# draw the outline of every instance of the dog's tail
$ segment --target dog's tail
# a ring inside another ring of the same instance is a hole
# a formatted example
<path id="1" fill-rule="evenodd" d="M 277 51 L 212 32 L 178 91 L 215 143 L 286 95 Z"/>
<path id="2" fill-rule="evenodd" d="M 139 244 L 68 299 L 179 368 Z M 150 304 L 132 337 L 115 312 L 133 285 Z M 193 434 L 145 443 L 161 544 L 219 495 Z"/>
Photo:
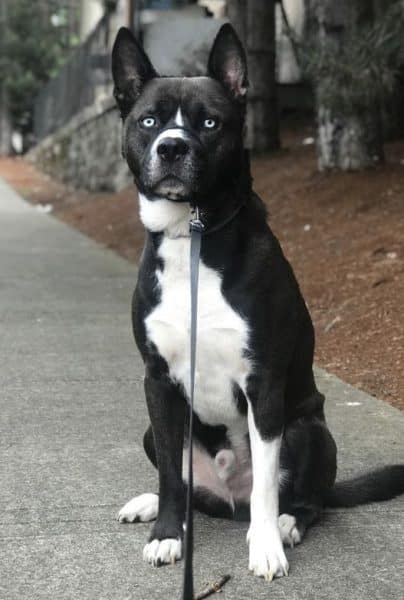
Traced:
<path id="1" fill-rule="evenodd" d="M 340 482 L 328 491 L 324 499 L 325 506 L 333 508 L 342 507 L 352 507 L 363 504 L 389 500 L 401 494 L 404 494 L 404 464 L 398 465 L 386 466 L 350 480 Z"/>

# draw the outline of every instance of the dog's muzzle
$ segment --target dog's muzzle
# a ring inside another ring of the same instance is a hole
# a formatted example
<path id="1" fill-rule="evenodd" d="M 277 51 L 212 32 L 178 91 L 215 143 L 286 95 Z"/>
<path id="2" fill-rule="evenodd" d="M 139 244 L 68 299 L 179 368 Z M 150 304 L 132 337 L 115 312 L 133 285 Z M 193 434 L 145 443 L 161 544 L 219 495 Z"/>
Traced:
<path id="1" fill-rule="evenodd" d="M 186 130 L 182 128 L 169 128 L 164 131 L 153 141 L 144 164 L 142 182 L 144 188 L 155 194 L 174 200 L 180 201 L 193 195 L 200 190 L 204 174 L 205 161 L 203 148 L 199 140 Z"/>

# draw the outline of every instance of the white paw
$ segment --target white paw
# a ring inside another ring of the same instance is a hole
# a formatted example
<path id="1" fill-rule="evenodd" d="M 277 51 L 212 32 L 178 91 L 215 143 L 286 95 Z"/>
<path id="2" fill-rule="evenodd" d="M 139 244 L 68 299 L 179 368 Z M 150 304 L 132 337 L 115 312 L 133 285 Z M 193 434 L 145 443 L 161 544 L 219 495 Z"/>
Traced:
<path id="1" fill-rule="evenodd" d="M 278 528 L 271 526 L 260 524 L 256 526 L 250 526 L 247 536 L 247 541 L 249 544 L 249 570 L 253 572 L 256 576 L 263 577 L 268 581 L 272 581 L 273 578 L 280 577 L 288 575 L 289 565 L 284 552 Z"/>
<path id="2" fill-rule="evenodd" d="M 119 522 L 132 522 L 136 521 L 147 522 L 156 519 L 158 511 L 158 495 L 151 493 L 145 493 L 134 498 L 125 504 L 118 514 L 118 518 Z"/>
<path id="3" fill-rule="evenodd" d="M 160 566 L 164 564 L 174 564 L 176 561 L 181 559 L 182 551 L 182 543 L 180 539 L 168 538 L 167 539 L 161 540 L 154 539 L 144 547 L 143 554 L 143 559 L 153 566 Z"/>
<path id="4" fill-rule="evenodd" d="M 296 520 L 294 516 L 285 513 L 279 516 L 278 522 L 281 538 L 283 543 L 290 546 L 292 548 L 301 542 L 302 538 L 296 526 Z"/>

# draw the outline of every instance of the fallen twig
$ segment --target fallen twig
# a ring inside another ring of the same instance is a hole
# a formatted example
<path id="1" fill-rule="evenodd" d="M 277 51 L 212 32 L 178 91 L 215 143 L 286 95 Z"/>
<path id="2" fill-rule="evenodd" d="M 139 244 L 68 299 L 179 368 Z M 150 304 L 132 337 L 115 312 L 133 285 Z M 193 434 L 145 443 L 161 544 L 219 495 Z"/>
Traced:
<path id="1" fill-rule="evenodd" d="M 202 600 L 215 593 L 220 592 L 225 584 L 230 580 L 231 576 L 229 575 L 224 575 L 220 580 L 215 583 L 211 584 L 206 588 L 195 596 L 195 600 Z"/>
<path id="2" fill-rule="evenodd" d="M 327 333 L 337 324 L 342 320 L 340 316 L 338 314 L 332 321 L 328 323 L 324 329 L 324 332 Z"/>

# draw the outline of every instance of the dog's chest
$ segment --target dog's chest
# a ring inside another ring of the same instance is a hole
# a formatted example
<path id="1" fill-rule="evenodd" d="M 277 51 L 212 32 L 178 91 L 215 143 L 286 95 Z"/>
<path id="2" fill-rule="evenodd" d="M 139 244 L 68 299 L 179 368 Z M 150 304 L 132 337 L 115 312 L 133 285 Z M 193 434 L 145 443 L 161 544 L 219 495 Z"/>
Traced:
<path id="1" fill-rule="evenodd" d="M 240 414 L 234 399 L 234 383 L 245 391 L 245 384 L 250 368 L 249 362 L 245 355 L 248 342 L 248 329 L 246 321 L 231 307 L 224 297 L 221 290 L 221 276 L 218 272 L 204 265 L 201 260 L 199 274 L 197 350 L 194 406 L 197 414 L 203 422 L 213 425 L 224 424 L 230 427 L 239 421 Z M 190 239 L 184 237 L 172 239 L 165 236 L 159 248 L 159 255 L 163 261 L 163 270 L 156 271 L 160 292 L 160 302 L 148 316 L 145 321 L 148 339 L 155 344 L 160 354 L 167 362 L 171 378 L 182 385 L 188 398 L 190 385 L 190 270 L 189 265 Z"/>

